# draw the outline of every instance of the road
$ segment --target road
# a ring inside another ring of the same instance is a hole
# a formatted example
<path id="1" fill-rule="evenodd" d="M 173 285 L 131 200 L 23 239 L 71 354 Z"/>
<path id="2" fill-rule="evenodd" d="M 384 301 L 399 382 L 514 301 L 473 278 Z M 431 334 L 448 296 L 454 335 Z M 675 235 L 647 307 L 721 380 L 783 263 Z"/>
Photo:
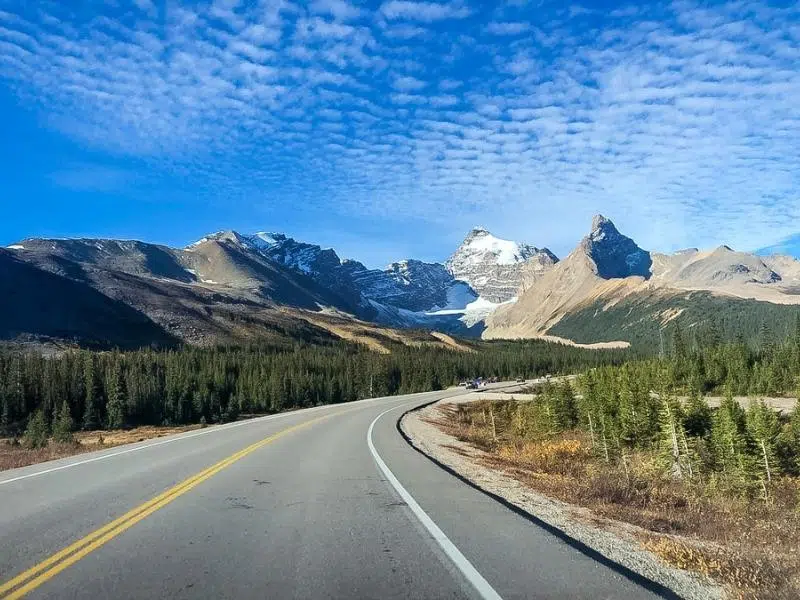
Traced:
<path id="1" fill-rule="evenodd" d="M 0 599 L 25 598 L 388 598 L 551 599 L 560 598 L 655 598 L 655 591 L 597 560 L 445 471 L 410 446 L 397 431 L 397 420 L 404 411 L 463 390 L 451 390 L 309 409 L 221 426 L 0 473 Z"/>

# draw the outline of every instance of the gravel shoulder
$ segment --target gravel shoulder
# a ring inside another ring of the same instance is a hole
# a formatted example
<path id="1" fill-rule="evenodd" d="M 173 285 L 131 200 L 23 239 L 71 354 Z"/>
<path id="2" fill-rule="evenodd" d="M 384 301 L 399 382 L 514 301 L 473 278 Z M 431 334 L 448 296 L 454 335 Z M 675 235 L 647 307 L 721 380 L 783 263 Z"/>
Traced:
<path id="1" fill-rule="evenodd" d="M 644 534 L 653 535 L 638 527 L 601 517 L 589 510 L 562 502 L 537 493 L 509 475 L 481 464 L 484 453 L 442 431 L 431 422 L 443 418 L 437 403 L 408 413 L 401 420 L 400 426 L 416 448 L 452 469 L 477 486 L 500 497 L 609 559 L 637 573 L 670 589 L 687 600 L 705 600 L 725 597 L 724 589 L 704 576 L 674 568 L 643 548 L 638 537 Z M 447 399 L 447 403 L 471 402 L 479 398 L 467 394 Z"/>

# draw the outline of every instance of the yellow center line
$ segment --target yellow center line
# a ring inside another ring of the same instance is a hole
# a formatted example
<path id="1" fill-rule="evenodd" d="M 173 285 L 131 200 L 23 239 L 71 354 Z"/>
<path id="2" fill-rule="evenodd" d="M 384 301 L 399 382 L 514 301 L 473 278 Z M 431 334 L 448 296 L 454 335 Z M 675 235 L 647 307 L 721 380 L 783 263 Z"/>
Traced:
<path id="1" fill-rule="evenodd" d="M 200 484 L 234 463 L 264 446 L 287 434 L 332 416 L 345 413 L 351 410 L 322 416 L 285 429 L 249 446 L 176 485 L 56 553 L 0 586 L 0 599 L 5 600 L 15 600 L 34 590 L 53 577 L 98 548 Z M 15 590 L 5 595 L 9 590 Z"/>

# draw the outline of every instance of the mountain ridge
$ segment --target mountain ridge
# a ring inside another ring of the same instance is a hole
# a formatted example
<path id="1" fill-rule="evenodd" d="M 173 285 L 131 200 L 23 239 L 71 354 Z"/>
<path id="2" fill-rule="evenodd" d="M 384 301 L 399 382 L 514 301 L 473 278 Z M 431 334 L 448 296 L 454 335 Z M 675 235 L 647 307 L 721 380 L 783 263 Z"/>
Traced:
<path id="1" fill-rule="evenodd" d="M 299 241 L 281 232 L 261 231 L 246 235 L 230 229 L 211 233 L 181 249 L 134 240 L 82 238 L 27 238 L 2 250 L 6 257 L 80 285 L 64 287 L 89 298 L 94 291 L 141 313 L 172 339 L 191 342 L 213 339 L 219 329 L 224 340 L 245 336 L 271 315 L 287 309 L 320 314 L 327 312 L 388 327 L 417 328 L 490 338 L 546 336 L 565 317 L 599 305 L 598 319 L 619 302 L 663 303 L 700 291 L 726 297 L 782 304 L 800 304 L 800 261 L 786 256 L 758 256 L 722 246 L 709 250 L 687 249 L 668 254 L 645 251 L 601 214 L 593 217 L 590 231 L 562 261 L 546 248 L 498 238 L 482 227 L 474 227 L 446 261 L 429 263 L 411 258 L 394 261 L 382 269 L 372 269 L 355 259 L 342 259 L 334 249 Z M 259 316 L 243 327 L 234 326 L 235 321 L 248 322 L 250 312 Z M 36 278 L 30 270 L 16 269 L 27 278 Z"/>

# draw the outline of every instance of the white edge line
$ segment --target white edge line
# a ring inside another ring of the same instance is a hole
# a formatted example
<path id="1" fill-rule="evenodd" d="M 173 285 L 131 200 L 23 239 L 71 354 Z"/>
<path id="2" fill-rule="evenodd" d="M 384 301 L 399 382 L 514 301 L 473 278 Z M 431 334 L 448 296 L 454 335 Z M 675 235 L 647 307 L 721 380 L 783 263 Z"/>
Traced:
<path id="1" fill-rule="evenodd" d="M 374 419 L 370 425 L 367 434 L 367 445 L 378 467 L 411 510 L 454 564 L 484 600 L 502 600 L 502 598 L 428 515 L 399 481 L 379 455 L 372 440 L 374 426 L 382 416 L 405 405 L 401 405 L 389 409 L 383 412 Z"/>
<path id="2" fill-rule="evenodd" d="M 233 428 L 291 416 L 306 412 L 312 412 L 335 407 L 398 398 L 389 396 L 336 404 L 332 404 L 281 413 L 213 427 L 197 432 L 187 433 L 149 444 L 129 448 L 51 468 L 22 475 L 0 481 L 0 486 L 11 483 L 79 466 L 104 460 L 111 458 L 200 436 L 222 431 Z M 424 392 L 420 394 L 426 394 L 431 392 Z"/>

